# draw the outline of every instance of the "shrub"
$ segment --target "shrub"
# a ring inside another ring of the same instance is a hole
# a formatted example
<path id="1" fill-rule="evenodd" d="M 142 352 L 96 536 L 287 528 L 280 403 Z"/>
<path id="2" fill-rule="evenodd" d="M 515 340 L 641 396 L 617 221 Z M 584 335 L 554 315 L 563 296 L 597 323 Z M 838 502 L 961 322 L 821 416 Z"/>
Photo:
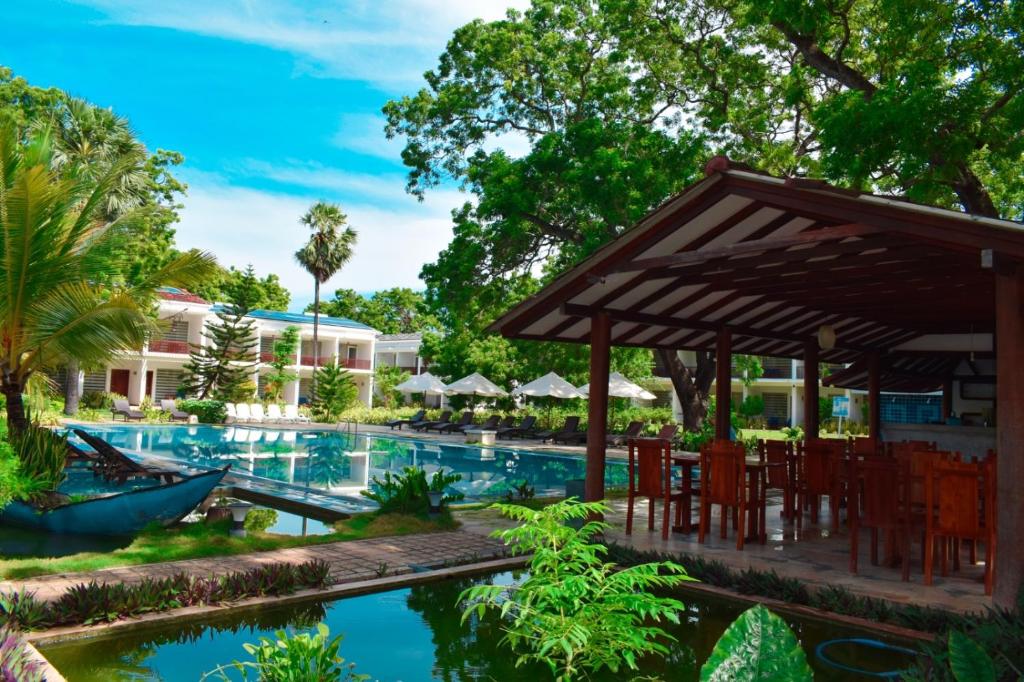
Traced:
<path id="1" fill-rule="evenodd" d="M 20 634 L 4 628 L 0 630 L 0 682 L 45 682 L 43 662 L 30 655 L 26 643 Z"/>
<path id="2" fill-rule="evenodd" d="M 178 402 L 178 408 L 183 411 L 196 416 L 201 423 L 216 424 L 222 423 L 226 420 L 227 414 L 225 403 L 221 401 L 209 399 L 205 400 L 193 399 L 183 399 Z"/>
<path id="3" fill-rule="evenodd" d="M 576 530 L 566 522 L 583 520 L 610 511 L 604 503 L 581 503 L 570 498 L 536 511 L 517 505 L 494 505 L 505 515 L 519 522 L 515 528 L 493 532 L 518 554 L 532 554 L 528 577 L 519 585 L 477 585 L 463 592 L 459 599 L 465 606 L 463 621 L 475 613 L 481 616 L 489 609 L 497 610 L 505 618 L 505 642 L 518 654 L 516 665 L 536 661 L 548 665 L 557 680 L 568 680 L 605 670 L 616 674 L 625 669 L 636 670 L 639 658 L 649 654 L 666 655 L 669 651 L 665 643 L 673 638 L 658 625 L 665 621 L 677 623 L 684 605 L 677 600 L 652 594 L 650 590 L 669 588 L 689 579 L 681 566 L 671 562 L 642 564 L 620 569 L 603 559 L 608 549 L 592 540 L 609 525 L 591 520 Z"/>
<path id="4" fill-rule="evenodd" d="M 765 405 L 764 396 L 752 394 L 744 398 L 737 410 L 739 415 L 745 417 L 756 417 L 764 413 Z"/>
<path id="5" fill-rule="evenodd" d="M 320 422 L 334 422 L 339 420 L 341 414 L 357 400 L 358 390 L 351 374 L 337 365 L 329 364 L 317 370 L 316 379 L 316 395 L 311 407 L 316 420 Z"/>
<path id="6" fill-rule="evenodd" d="M 66 437 L 50 429 L 37 426 L 30 426 L 14 438 L 12 443 L 20 461 L 20 471 L 26 477 L 36 482 L 43 491 L 53 491 L 66 479 L 65 468 L 68 450 Z"/>
<path id="7" fill-rule="evenodd" d="M 278 512 L 273 509 L 252 509 L 247 514 L 244 523 L 245 530 L 250 533 L 263 533 L 270 527 L 277 523 L 278 517 Z"/>
<path id="8" fill-rule="evenodd" d="M 99 391 L 85 391 L 80 398 L 79 404 L 80 408 L 103 410 L 109 410 L 113 405 L 114 399 L 124 399 L 126 397 L 115 393 Z"/>
<path id="9" fill-rule="evenodd" d="M 47 602 L 37 599 L 34 593 L 22 589 L 14 592 L 0 592 L 0 614 L 6 627 L 28 630 L 46 627 L 50 624 L 51 616 Z"/>
<path id="10" fill-rule="evenodd" d="M 200 681 L 216 675 L 219 680 L 230 681 L 225 671 L 232 670 L 239 672 L 244 680 L 249 680 L 250 671 L 256 675 L 255 679 L 267 682 L 357 682 L 368 680 L 370 676 L 354 673 L 354 664 L 348 663 L 339 654 L 342 635 L 329 640 L 329 628 L 322 623 L 316 626 L 316 633 L 303 633 L 291 635 L 282 630 L 276 631 L 274 640 L 262 636 L 257 644 L 244 643 L 243 647 L 255 660 L 242 662 L 237 661 L 204 674 Z"/>
<path id="11" fill-rule="evenodd" d="M 371 489 L 360 491 L 362 495 L 378 503 L 381 513 L 416 514 L 421 515 L 426 514 L 429 508 L 428 492 L 443 492 L 462 478 L 460 474 L 446 473 L 443 468 L 436 471 L 428 482 L 425 470 L 407 465 L 400 474 L 393 474 L 389 471 L 385 471 L 383 480 L 373 476 Z M 446 494 L 442 499 L 442 507 L 450 502 L 464 499 L 462 493 L 452 492 Z"/>

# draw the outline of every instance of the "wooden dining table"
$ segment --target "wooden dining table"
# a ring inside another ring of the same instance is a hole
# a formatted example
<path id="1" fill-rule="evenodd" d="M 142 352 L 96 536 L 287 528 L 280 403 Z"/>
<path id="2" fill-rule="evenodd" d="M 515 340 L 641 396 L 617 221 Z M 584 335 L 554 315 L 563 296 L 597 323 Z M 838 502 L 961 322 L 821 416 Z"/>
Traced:
<path id="1" fill-rule="evenodd" d="M 769 467 L 785 466 L 783 462 L 772 463 L 762 462 L 758 458 L 748 457 L 745 463 L 748 479 L 748 521 L 747 526 L 749 533 L 745 539 L 765 543 L 767 538 L 764 497 L 766 493 L 765 485 Z M 700 466 L 701 456 L 696 453 L 683 452 L 672 455 L 672 464 L 681 468 L 683 490 L 693 490 L 694 469 Z M 671 527 L 673 532 L 684 533 L 691 533 L 693 529 L 689 511 L 683 515 L 683 524 Z"/>

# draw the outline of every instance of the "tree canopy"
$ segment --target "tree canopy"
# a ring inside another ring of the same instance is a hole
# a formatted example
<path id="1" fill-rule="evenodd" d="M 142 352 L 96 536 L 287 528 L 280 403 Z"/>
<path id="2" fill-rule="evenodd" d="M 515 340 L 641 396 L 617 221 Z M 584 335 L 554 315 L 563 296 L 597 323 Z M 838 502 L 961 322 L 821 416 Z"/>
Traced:
<path id="1" fill-rule="evenodd" d="M 232 266 L 226 269 L 220 268 L 216 275 L 210 278 L 197 287 L 195 293 L 210 301 L 233 301 L 243 294 L 243 288 L 251 289 L 245 295 L 251 297 L 253 309 L 287 311 L 291 298 L 290 292 L 281 284 L 278 275 L 271 273 L 259 279 L 254 272 L 252 281 L 247 280 L 246 275 L 249 269 L 240 270 Z"/>
<path id="2" fill-rule="evenodd" d="M 412 333 L 439 329 L 439 324 L 436 318 L 427 311 L 423 294 L 408 288 L 397 287 L 376 292 L 367 298 L 350 289 L 337 289 L 332 299 L 321 303 L 321 312 L 331 316 L 348 318 L 370 326 L 385 334 Z M 306 307 L 307 312 L 312 311 L 312 304 Z"/>
<path id="3" fill-rule="evenodd" d="M 436 185 L 457 181 L 474 199 L 454 211 L 452 243 L 423 269 L 427 305 L 447 332 L 444 346 L 424 344 L 431 360 L 502 357 L 507 366 L 536 366 L 535 358 L 546 354 L 547 367 L 571 374 L 586 355 L 578 348 L 483 338 L 482 329 L 500 313 L 626 229 L 655 206 L 697 178 L 704 161 L 718 153 L 771 173 L 822 177 L 839 185 L 1010 218 L 1024 216 L 1024 96 L 1024 8 L 1019 3 L 865 0 L 847 3 L 819 0 L 534 0 L 529 8 L 493 22 L 474 21 L 456 30 L 421 91 L 386 104 L 386 134 L 404 138 L 409 191 L 420 196 Z M 698 352 L 696 366 L 687 368 L 678 358 L 662 357 L 685 407 L 700 419 L 713 373 L 713 359 Z M 504 151 L 506 135 L 526 140 L 530 151 L 517 158 Z"/>

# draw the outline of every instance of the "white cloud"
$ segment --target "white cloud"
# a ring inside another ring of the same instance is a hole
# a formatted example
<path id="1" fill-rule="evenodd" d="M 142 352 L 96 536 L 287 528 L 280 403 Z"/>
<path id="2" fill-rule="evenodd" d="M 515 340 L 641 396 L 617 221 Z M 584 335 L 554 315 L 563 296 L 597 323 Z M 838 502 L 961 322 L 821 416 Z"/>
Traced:
<path id="1" fill-rule="evenodd" d="M 353 114 L 347 113 L 341 115 L 339 126 L 331 141 L 336 147 L 361 153 L 397 162 L 401 162 L 401 152 L 404 143 L 401 138 L 387 139 L 384 133 L 385 120 L 383 116 L 368 114 Z"/>
<path id="2" fill-rule="evenodd" d="M 177 230 L 177 243 L 180 248 L 199 248 L 215 253 L 224 266 L 242 267 L 251 263 L 260 274 L 275 272 L 293 295 L 293 308 L 300 308 L 312 298 L 312 280 L 294 261 L 293 254 L 309 233 L 299 222 L 299 218 L 318 197 L 265 191 L 234 185 L 213 174 L 191 172 L 186 175 L 189 191 Z M 327 297 L 338 287 L 369 291 L 398 286 L 420 289 L 423 285 L 418 276 L 423 264 L 432 261 L 451 237 L 450 208 L 466 199 L 456 192 L 441 192 L 420 203 L 399 193 L 391 205 L 383 206 L 361 201 L 347 201 L 342 205 L 359 236 L 354 256 L 344 269 L 322 287 Z"/>
<path id="3" fill-rule="evenodd" d="M 368 81 L 388 90 L 401 89 L 420 82 L 423 70 L 432 67 L 454 28 L 477 18 L 491 20 L 502 18 L 508 6 L 526 7 L 528 0 L 447 0 L 440 2 L 433 0 L 350 0 L 346 2 L 304 2 L 300 0 L 183 0 L 179 2 L 154 2 L 150 0 L 75 0 L 104 12 L 109 21 L 120 24 L 168 28 L 237 41 L 257 44 L 292 53 L 316 74 Z"/>

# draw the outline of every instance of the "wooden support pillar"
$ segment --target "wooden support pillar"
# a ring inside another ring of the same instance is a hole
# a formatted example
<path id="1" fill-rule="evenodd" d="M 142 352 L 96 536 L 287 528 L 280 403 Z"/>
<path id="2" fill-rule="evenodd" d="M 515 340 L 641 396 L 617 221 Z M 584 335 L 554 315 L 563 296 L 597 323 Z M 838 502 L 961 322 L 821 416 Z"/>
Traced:
<path id="1" fill-rule="evenodd" d="M 996 413 L 997 497 L 998 501 L 996 525 L 998 537 L 996 545 L 994 577 L 995 581 L 993 599 L 997 606 L 1015 608 L 1019 589 L 1024 588 L 1024 510 L 1024 432 L 1024 264 L 1010 264 L 996 269 L 995 278 Z"/>
<path id="2" fill-rule="evenodd" d="M 817 339 L 806 341 L 804 351 L 804 429 L 806 438 L 817 438 L 819 434 L 819 381 L 818 348 Z"/>
<path id="3" fill-rule="evenodd" d="M 877 352 L 871 352 L 868 357 L 868 416 L 869 438 L 878 440 L 880 437 L 880 358 Z"/>
<path id="4" fill-rule="evenodd" d="M 585 480 L 585 501 L 599 501 L 604 499 L 604 484 L 608 405 L 608 392 L 610 361 L 610 342 L 611 322 L 607 312 L 597 312 L 591 318 L 591 329 L 590 342 L 591 346 L 588 415 L 586 475 Z"/>
<path id="5" fill-rule="evenodd" d="M 724 327 L 717 332 L 715 393 L 716 399 L 715 424 L 715 440 L 730 440 L 731 366 L 731 331 Z"/>
<path id="6" fill-rule="evenodd" d="M 951 376 L 944 381 L 942 391 L 942 408 L 941 417 L 944 422 L 952 416 L 953 408 L 953 392 L 954 384 Z"/>

